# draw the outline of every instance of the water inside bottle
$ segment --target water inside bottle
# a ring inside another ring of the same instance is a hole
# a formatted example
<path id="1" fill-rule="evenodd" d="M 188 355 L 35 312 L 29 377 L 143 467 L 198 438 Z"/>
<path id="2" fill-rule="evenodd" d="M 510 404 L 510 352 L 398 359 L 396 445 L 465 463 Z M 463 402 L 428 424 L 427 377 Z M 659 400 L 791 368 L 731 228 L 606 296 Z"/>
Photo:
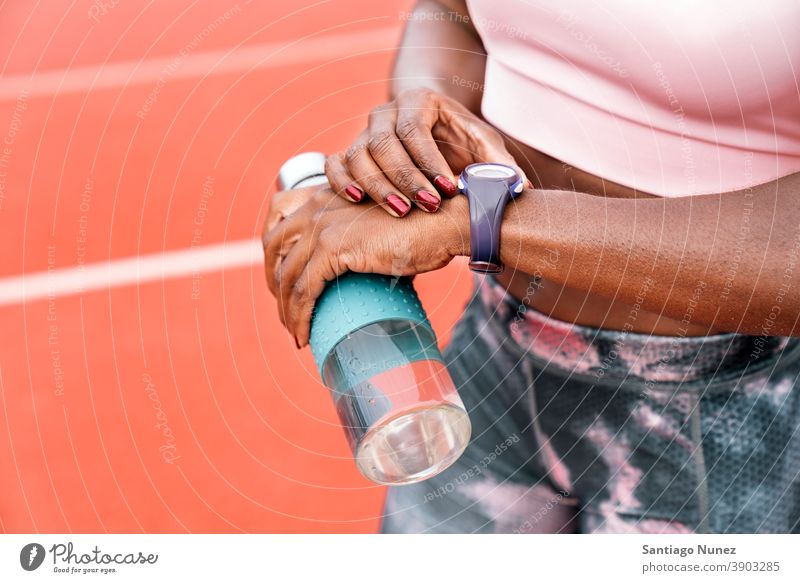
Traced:
<path id="1" fill-rule="evenodd" d="M 432 476 L 446 468 L 462 453 L 468 442 L 471 430 L 469 419 L 445 366 L 440 360 L 434 337 L 427 327 L 403 320 L 393 320 L 376 323 L 358 330 L 339 343 L 330 354 L 323 368 L 323 381 L 331 388 L 337 410 L 361 472 L 374 482 L 390 484 L 412 483 Z"/>

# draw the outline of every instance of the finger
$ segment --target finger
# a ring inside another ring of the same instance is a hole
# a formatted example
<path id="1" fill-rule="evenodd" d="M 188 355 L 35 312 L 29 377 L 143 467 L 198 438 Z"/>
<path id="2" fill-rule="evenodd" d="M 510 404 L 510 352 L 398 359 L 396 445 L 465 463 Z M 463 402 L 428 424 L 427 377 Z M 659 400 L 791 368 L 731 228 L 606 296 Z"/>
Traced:
<path id="1" fill-rule="evenodd" d="M 522 169 L 511 154 L 507 149 L 501 135 L 497 133 L 492 129 L 493 135 L 489 135 L 488 128 L 481 127 L 476 125 L 473 131 L 476 133 L 477 141 L 480 146 L 478 154 L 482 159 L 481 161 L 492 162 L 499 162 L 515 168 L 518 174 L 521 178 L 524 184 L 532 185 Z"/>
<path id="2" fill-rule="evenodd" d="M 283 221 L 279 223 L 272 229 L 264 235 L 263 242 L 265 261 L 265 276 L 268 287 L 272 294 L 277 297 L 278 293 L 276 281 L 276 273 L 283 260 L 300 238 L 298 231 L 298 222 L 293 221 Z"/>
<path id="3" fill-rule="evenodd" d="M 309 342 L 311 319 L 315 302 L 324 290 L 328 282 L 334 280 L 348 270 L 340 261 L 332 261 L 321 254 L 312 254 L 304 270 L 299 275 L 294 282 L 287 307 L 287 327 L 294 336 L 299 347 L 303 347 Z"/>
<path id="4" fill-rule="evenodd" d="M 348 170 L 344 162 L 344 155 L 340 153 L 326 157 L 325 172 L 329 182 L 330 186 L 335 193 L 349 201 L 355 203 L 361 202 L 365 196 L 364 192 L 358 185 Z"/>
<path id="5" fill-rule="evenodd" d="M 398 99 L 398 108 L 395 132 L 414 163 L 429 180 L 447 197 L 453 197 L 456 193 L 456 180 L 453 172 L 439 148 L 432 134 L 432 129 L 439 118 L 439 101 L 425 94 L 414 93 L 402 94 Z"/>
<path id="6" fill-rule="evenodd" d="M 463 152 L 471 163 L 478 162 L 493 162 L 506 164 L 512 167 L 517 171 L 523 182 L 530 185 L 530 182 L 525 174 L 508 151 L 503 140 L 502 134 L 485 122 L 477 118 L 462 106 L 458 104 L 444 114 L 446 118 L 440 130 L 442 134 L 446 134 L 448 140 L 454 143 L 469 144 Z"/>
<path id="7" fill-rule="evenodd" d="M 320 236 L 308 241 L 303 240 L 293 247 L 280 266 L 277 277 L 279 292 L 278 296 L 279 312 L 283 324 L 295 338 L 298 347 L 304 346 L 308 341 L 310 330 L 310 322 L 314 304 L 324 289 L 327 282 L 347 271 L 346 263 L 341 261 L 337 247 L 340 243 L 337 237 L 335 244 L 329 242 L 331 237 Z"/>
<path id="8" fill-rule="evenodd" d="M 265 221 L 262 235 L 262 239 L 283 220 L 295 212 L 307 202 L 307 197 L 302 195 L 298 190 L 289 190 L 276 193 L 271 200 L 269 213 Z"/>
<path id="9" fill-rule="evenodd" d="M 391 215 L 397 217 L 405 216 L 411 210 L 411 205 L 407 197 L 398 191 L 394 186 L 384 175 L 380 168 L 373 159 L 369 151 L 368 143 L 362 139 L 358 139 L 347 151 L 344 158 L 347 168 L 351 175 L 368 195 Z"/>
<path id="10" fill-rule="evenodd" d="M 373 159 L 393 185 L 408 198 L 416 203 L 418 207 L 427 212 L 434 212 L 438 210 L 441 204 L 441 199 L 439 194 L 423 173 L 418 169 L 396 134 L 397 111 L 393 105 L 374 109 L 370 114 L 368 127 L 371 138 L 369 142 L 369 149 Z"/>
<path id="11" fill-rule="evenodd" d="M 313 252 L 315 246 L 312 242 L 300 241 L 291 248 L 276 269 L 275 274 L 276 299 L 278 300 L 278 310 L 281 323 L 291 331 L 288 320 L 288 310 L 296 281 L 305 268 Z"/>
<path id="12" fill-rule="evenodd" d="M 280 191 L 275 193 L 270 201 L 268 214 L 265 220 L 262 234 L 262 238 L 279 222 L 284 218 L 281 207 L 282 199 L 285 198 L 286 192 L 284 191 Z"/>

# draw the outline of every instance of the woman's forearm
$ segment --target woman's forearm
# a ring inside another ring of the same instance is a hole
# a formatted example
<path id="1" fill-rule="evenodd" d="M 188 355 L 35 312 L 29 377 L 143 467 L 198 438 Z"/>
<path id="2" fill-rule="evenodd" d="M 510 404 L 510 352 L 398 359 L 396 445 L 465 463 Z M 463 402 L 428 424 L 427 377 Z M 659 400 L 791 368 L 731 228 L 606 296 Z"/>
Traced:
<path id="1" fill-rule="evenodd" d="M 464 0 L 421 0 L 415 6 L 413 12 L 406 15 L 408 20 L 395 64 L 391 86 L 392 98 L 405 89 L 424 87 L 457 100 L 474 113 L 479 113 L 482 91 L 486 55 L 481 42 L 470 20 Z"/>
<path id="2" fill-rule="evenodd" d="M 528 191 L 508 207 L 503 225 L 501 255 L 507 266 L 575 288 L 622 301 L 682 321 L 707 325 L 720 330 L 753 334 L 800 335 L 800 204 L 800 173 L 750 189 L 726 194 L 673 198 L 614 199 L 566 191 Z"/>

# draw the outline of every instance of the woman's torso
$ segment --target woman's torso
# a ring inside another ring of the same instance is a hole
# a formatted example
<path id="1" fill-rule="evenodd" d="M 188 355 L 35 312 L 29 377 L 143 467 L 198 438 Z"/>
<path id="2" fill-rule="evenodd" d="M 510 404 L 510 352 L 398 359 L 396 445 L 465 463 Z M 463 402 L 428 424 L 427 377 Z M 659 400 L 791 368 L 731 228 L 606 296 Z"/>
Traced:
<path id="1" fill-rule="evenodd" d="M 601 196 L 686 196 L 744 189 L 800 170 L 800 36 L 795 33 L 800 22 L 800 2 L 785 0 L 765 4 L 751 0 L 732 0 L 722 8 L 716 3 L 680 1 L 654 7 L 616 0 L 600 5 L 568 0 L 468 0 L 470 15 L 488 53 L 483 105 L 483 116 L 510 137 L 511 152 L 539 188 L 571 189 Z M 596 327 L 620 329 L 632 307 L 545 281 L 531 289 L 529 276 L 509 271 L 497 279 L 518 298 L 527 297 L 534 308 L 559 319 Z M 677 335 L 679 322 L 640 311 L 636 332 Z M 700 335 L 719 331 L 693 324 L 687 334 Z"/>

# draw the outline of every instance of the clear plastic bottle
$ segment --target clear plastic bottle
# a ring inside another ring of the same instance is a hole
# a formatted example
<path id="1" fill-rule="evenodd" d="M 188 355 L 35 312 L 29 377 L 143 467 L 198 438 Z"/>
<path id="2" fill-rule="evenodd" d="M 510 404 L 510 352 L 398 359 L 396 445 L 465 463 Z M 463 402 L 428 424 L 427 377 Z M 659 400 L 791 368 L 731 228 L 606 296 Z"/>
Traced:
<path id="1" fill-rule="evenodd" d="M 470 438 L 471 427 L 468 415 L 445 366 L 432 329 L 409 278 L 396 278 L 380 275 L 348 273 L 328 285 L 316 304 L 311 331 L 311 347 L 325 385 L 329 388 L 359 469 L 366 477 L 377 483 L 397 485 L 418 482 L 443 471 L 462 454 Z M 280 184 L 285 189 L 324 183 L 324 154 L 306 153 L 292 158 L 281 169 Z"/>
<path id="2" fill-rule="evenodd" d="M 378 483 L 399 484 L 421 481 L 442 471 L 460 456 L 469 440 L 471 428 L 468 416 L 436 347 L 436 339 L 429 327 L 404 319 L 392 319 L 372 323 L 354 330 L 337 343 L 324 360 L 322 371 L 323 381 L 331 390 L 338 413 L 359 468 L 366 477 Z"/>

